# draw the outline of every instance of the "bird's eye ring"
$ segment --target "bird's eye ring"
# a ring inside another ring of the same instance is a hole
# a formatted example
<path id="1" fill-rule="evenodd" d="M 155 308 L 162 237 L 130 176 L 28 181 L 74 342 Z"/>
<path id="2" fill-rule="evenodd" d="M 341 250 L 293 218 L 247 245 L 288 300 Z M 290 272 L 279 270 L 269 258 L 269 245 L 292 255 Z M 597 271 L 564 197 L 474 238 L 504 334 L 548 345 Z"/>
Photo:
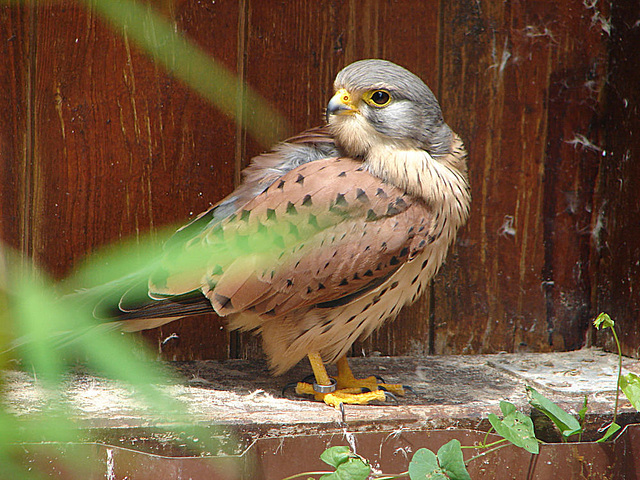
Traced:
<path id="1" fill-rule="evenodd" d="M 364 99 L 369 105 L 377 107 L 383 107 L 389 104 L 391 100 L 391 96 L 388 91 L 384 90 L 375 90 L 365 93 Z"/>

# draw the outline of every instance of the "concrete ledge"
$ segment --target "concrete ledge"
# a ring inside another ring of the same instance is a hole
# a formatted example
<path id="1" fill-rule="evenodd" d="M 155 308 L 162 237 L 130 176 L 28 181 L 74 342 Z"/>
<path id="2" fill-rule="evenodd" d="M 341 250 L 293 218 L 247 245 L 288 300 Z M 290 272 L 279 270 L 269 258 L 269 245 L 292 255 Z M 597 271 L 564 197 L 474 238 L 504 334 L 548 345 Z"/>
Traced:
<path id="1" fill-rule="evenodd" d="M 395 429 L 405 427 L 430 429 L 455 427 L 487 430 L 487 415 L 492 412 L 499 414 L 499 401 L 507 400 L 528 411 L 524 385 L 530 384 L 554 401 L 570 411 L 577 412 L 586 394 L 589 399 L 589 417 L 594 429 L 604 423 L 614 410 L 617 356 L 591 348 L 572 352 L 532 354 L 506 354 L 463 356 L 387 357 L 352 358 L 351 365 L 356 376 L 380 375 L 388 382 L 410 384 L 417 394 L 400 398 L 398 405 L 345 406 L 348 428 L 355 430 Z M 301 379 L 311 372 L 305 361 L 282 377 L 271 377 L 265 363 L 259 361 L 227 360 L 168 364 L 177 374 L 175 382 L 161 387 L 188 406 L 190 423 L 225 426 L 233 430 L 263 436 L 289 435 L 343 430 L 340 413 L 318 402 L 294 397 L 292 391 L 284 398 L 280 392 L 284 385 Z M 153 425 L 152 414 L 140 403 L 131 387 L 78 371 L 67 379 L 66 400 L 75 408 L 78 424 L 89 429 L 137 429 Z M 27 373 L 11 371 L 4 373 L 5 390 L 4 403 L 19 416 L 42 409 L 44 394 L 37 381 Z M 624 370 L 640 373 L 640 362 L 624 358 Z M 632 416 L 636 412 L 621 395 L 622 412 Z"/>

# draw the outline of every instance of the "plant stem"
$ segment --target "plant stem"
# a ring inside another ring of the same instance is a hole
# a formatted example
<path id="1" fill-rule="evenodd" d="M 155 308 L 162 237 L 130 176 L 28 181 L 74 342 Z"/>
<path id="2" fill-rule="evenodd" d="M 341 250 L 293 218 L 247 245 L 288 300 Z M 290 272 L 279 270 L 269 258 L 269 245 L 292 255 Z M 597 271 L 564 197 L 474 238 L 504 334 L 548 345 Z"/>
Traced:
<path id="1" fill-rule="evenodd" d="M 486 444 L 487 439 L 489 434 L 494 430 L 494 427 L 492 425 L 491 427 L 486 433 L 483 439 L 483 440 L 482 444 Z"/>
<path id="2" fill-rule="evenodd" d="M 334 472 L 324 471 L 317 471 L 313 472 L 304 472 L 287 477 L 281 480 L 291 480 L 305 476 L 310 475 L 323 475 L 332 473 Z"/>
<path id="3" fill-rule="evenodd" d="M 509 443 L 507 444 L 500 445 L 496 447 L 485 451 L 465 461 L 464 464 L 467 465 L 472 461 L 484 456 L 488 454 L 496 451 L 500 449 L 508 446 L 512 444 Z"/>
<path id="4" fill-rule="evenodd" d="M 459 448 L 464 449 L 472 449 L 489 448 L 493 446 L 508 441 L 505 439 L 501 439 L 496 441 L 489 444 L 485 444 L 484 442 L 479 445 L 467 446 L 462 446 Z"/>
<path id="5" fill-rule="evenodd" d="M 618 354 L 618 370 L 616 388 L 616 397 L 615 401 L 613 418 L 612 423 L 616 422 L 619 401 L 620 385 L 622 365 L 622 357 L 621 348 L 617 334 L 615 330 L 614 326 L 611 326 L 611 330 L 615 341 L 617 346 Z"/>

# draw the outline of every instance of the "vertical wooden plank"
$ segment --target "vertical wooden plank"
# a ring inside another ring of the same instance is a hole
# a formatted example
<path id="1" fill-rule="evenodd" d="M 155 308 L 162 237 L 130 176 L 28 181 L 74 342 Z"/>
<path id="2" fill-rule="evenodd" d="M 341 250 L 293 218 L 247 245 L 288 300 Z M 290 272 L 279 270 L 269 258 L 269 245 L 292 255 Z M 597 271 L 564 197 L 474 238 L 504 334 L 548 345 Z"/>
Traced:
<path id="1" fill-rule="evenodd" d="M 310 3 L 301 1 L 287 2 L 264 2 L 247 0 L 244 4 L 244 31 L 242 50 L 237 53 L 244 56 L 243 70 L 245 81 L 289 120 L 291 131 L 282 133 L 283 140 L 290 134 L 321 124 L 324 104 L 328 99 L 333 76 L 340 63 L 342 52 L 337 47 L 340 27 L 337 23 L 339 13 L 333 3 L 328 1 Z M 239 358 L 253 358 L 262 356 L 259 339 L 247 333 L 233 333 L 231 349 L 232 355 Z M 251 157 L 268 149 L 243 133 L 240 163 L 245 166 Z M 254 114 L 250 105 L 245 105 L 244 115 L 249 118 Z"/>
<path id="2" fill-rule="evenodd" d="M 385 58 L 403 65 L 425 79 L 433 89 L 437 89 L 437 48 L 438 14 L 437 4 L 381 1 L 351 2 L 322 1 L 311 4 L 301 1 L 277 3 L 252 1 L 247 3 L 246 22 L 247 27 L 245 77 L 248 82 L 289 119 L 294 133 L 323 123 L 322 113 L 332 93 L 332 86 L 335 75 L 345 65 L 362 58 Z M 378 351 L 387 354 L 406 353 L 412 349 L 425 352 L 429 341 L 428 328 L 428 298 L 424 297 L 416 306 L 405 309 L 396 323 L 383 327 L 370 338 L 354 347 L 354 353 Z M 261 356 L 257 340 L 241 333 L 236 339 L 234 349 L 238 357 Z M 248 138 L 243 150 L 245 160 L 265 149 Z M 407 16 L 410 10 L 415 17 Z M 252 115 L 249 108 L 245 114 Z"/>
<path id="3" fill-rule="evenodd" d="M 30 113 L 31 104 L 30 63 L 31 29 L 32 23 L 31 7 L 23 4 L 2 4 L 0 8 L 0 41 L 2 45 L 0 59 L 0 83 L 3 93 L 0 97 L 0 137 L 0 242 L 18 251 L 22 251 L 27 247 L 29 240 L 25 225 L 29 209 L 29 193 L 30 184 L 29 165 L 31 160 L 30 125 L 31 118 Z"/>
<path id="4" fill-rule="evenodd" d="M 605 92 L 606 104 L 606 114 L 603 121 L 604 139 L 600 177 L 597 191 L 598 198 L 594 206 L 594 216 L 589 231 L 592 242 L 594 270 L 594 314 L 604 311 L 610 314 L 616 323 L 616 327 L 624 355 L 640 358 L 640 161 L 640 143 L 637 136 L 640 131 L 640 74 L 638 68 L 638 53 L 640 49 L 640 32 L 637 21 L 640 17 L 640 4 L 632 0 L 612 3 L 609 74 Z M 608 331 L 597 334 L 597 343 L 612 351 L 617 351 L 612 337 Z"/>
<path id="5" fill-rule="evenodd" d="M 220 114 L 196 94 L 161 70 L 124 35 L 107 24 L 92 11 L 70 2 L 39 5 L 36 56 L 34 189 L 33 200 L 37 208 L 32 218 L 33 243 L 32 256 L 58 277 L 68 273 L 83 256 L 100 246 L 126 237 L 142 235 L 176 223 L 180 225 L 221 198 L 233 188 L 234 123 Z M 176 28 L 183 29 L 231 68 L 235 68 L 236 7 L 184 2 L 172 2 L 168 11 L 175 16 Z M 214 328 L 202 328 L 202 319 L 180 321 L 146 335 L 159 343 L 174 332 L 179 338 L 165 345 L 165 349 L 181 345 L 167 354 L 172 359 L 226 357 L 228 338 L 213 316 L 208 322 Z"/>
<path id="6" fill-rule="evenodd" d="M 601 29 L 594 27 L 583 2 L 505 3 L 467 2 L 448 3 L 443 11 L 443 79 L 442 87 L 444 108 L 467 143 L 474 200 L 470 224 L 458 241 L 458 250 L 436 284 L 436 328 L 434 345 L 436 353 L 452 353 L 559 349 L 579 347 L 587 329 L 588 283 L 583 281 L 589 252 L 580 229 L 589 221 L 589 193 L 580 189 L 594 180 L 593 157 L 576 162 L 580 152 L 573 150 L 575 133 L 586 132 L 597 119 L 598 96 L 594 94 L 602 83 L 605 52 Z"/>
<path id="7" fill-rule="evenodd" d="M 419 76 L 432 90 L 438 97 L 440 88 L 439 82 L 438 45 L 440 10 L 439 2 L 422 2 L 400 1 L 398 2 L 379 2 L 371 14 L 376 19 L 377 27 L 375 46 L 377 50 L 367 52 L 362 57 L 375 57 L 387 59 L 403 66 Z M 432 326 L 430 322 L 432 305 L 431 290 L 425 292 L 413 305 L 403 308 L 397 319 L 382 326 L 367 339 L 357 342 L 353 348 L 353 355 L 369 355 L 373 354 L 392 355 L 423 354 L 431 352 Z M 355 41 L 368 30 L 366 22 L 359 23 L 362 33 L 356 28 L 352 36 Z M 354 15 L 358 18 L 365 13 L 359 4 L 354 4 Z"/>
<path id="8" fill-rule="evenodd" d="M 181 179 L 173 179 L 172 189 L 181 204 L 189 206 L 189 212 L 180 212 L 180 218 L 176 221 L 181 222 L 215 203 L 233 190 L 237 174 L 237 166 L 234 159 L 239 140 L 235 120 L 225 117 L 186 87 L 180 85 L 180 92 L 177 96 L 174 88 L 166 89 L 163 99 L 175 102 L 176 108 L 184 109 L 187 118 L 181 123 L 188 128 L 188 137 L 180 133 L 181 143 L 188 146 L 182 154 Z M 235 2 L 194 2 L 187 0 L 171 1 L 170 16 L 182 32 L 230 70 L 236 71 L 238 60 L 237 56 L 239 5 Z M 225 321 L 214 315 L 199 315 L 167 324 L 144 335 L 155 342 L 164 358 L 172 360 L 223 359 L 229 358 L 231 334 L 224 327 Z M 161 136 L 170 141 L 186 128 L 177 125 L 174 131 L 163 131 Z M 166 196 L 169 210 L 176 200 Z"/>

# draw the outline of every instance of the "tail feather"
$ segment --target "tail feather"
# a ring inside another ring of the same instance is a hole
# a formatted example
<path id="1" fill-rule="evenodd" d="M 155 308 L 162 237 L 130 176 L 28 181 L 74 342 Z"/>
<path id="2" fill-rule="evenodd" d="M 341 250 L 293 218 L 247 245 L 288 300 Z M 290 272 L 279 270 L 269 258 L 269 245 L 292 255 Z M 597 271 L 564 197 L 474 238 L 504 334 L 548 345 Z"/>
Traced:
<path id="1" fill-rule="evenodd" d="M 105 323 L 117 324 L 123 331 L 136 331 L 153 328 L 183 317 L 200 314 L 215 313 L 211 303 L 200 290 L 195 290 L 179 295 L 167 296 L 163 298 L 151 298 L 149 294 L 147 277 L 141 275 L 123 281 L 75 293 L 67 298 L 84 305 L 93 311 L 93 317 L 99 321 Z"/>
<path id="2" fill-rule="evenodd" d="M 169 297 L 159 300 L 155 300 L 148 297 L 146 301 L 135 304 L 103 306 L 98 306 L 94 312 L 95 316 L 100 319 L 115 321 L 123 321 L 143 319 L 173 319 L 193 315 L 208 313 L 214 313 L 213 307 L 208 299 L 203 295 L 201 291 L 197 290 L 183 294 Z"/>

